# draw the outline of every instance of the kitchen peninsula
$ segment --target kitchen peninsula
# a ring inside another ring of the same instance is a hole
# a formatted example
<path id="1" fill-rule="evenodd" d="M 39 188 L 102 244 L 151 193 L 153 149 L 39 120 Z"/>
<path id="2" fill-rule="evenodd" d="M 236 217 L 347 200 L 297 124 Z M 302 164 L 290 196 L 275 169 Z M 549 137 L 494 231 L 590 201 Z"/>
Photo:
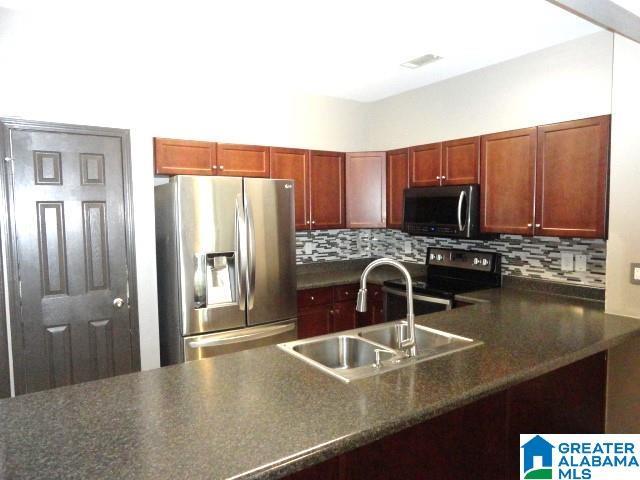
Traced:
<path id="1" fill-rule="evenodd" d="M 396 432 L 409 439 L 421 425 L 431 425 L 421 439 L 449 446 L 464 438 L 457 459 L 469 447 L 481 445 L 485 465 L 502 448 L 510 455 L 518 455 L 518 444 L 503 438 L 487 437 L 488 427 L 503 426 L 502 411 L 511 402 L 511 420 L 529 420 L 525 425 L 544 428 L 545 422 L 572 422 L 571 408 L 579 408 L 584 428 L 603 428 L 606 350 L 640 334 L 639 320 L 604 314 L 601 302 L 503 288 L 467 294 L 463 299 L 478 304 L 417 318 L 416 323 L 484 341 L 482 346 L 347 384 L 330 377 L 273 346 L 38 393 L 0 401 L 0 478 L 49 478 L 67 476 L 82 478 L 155 478 L 187 475 L 191 478 L 279 478 L 299 472 L 300 478 L 331 478 L 338 473 L 356 479 L 383 465 L 394 468 L 412 457 L 413 466 L 438 471 L 453 453 L 435 449 L 432 456 L 399 454 L 398 449 L 375 455 Z M 509 478 L 509 459 L 504 459 L 490 472 L 475 472 L 476 478 Z M 544 405 L 544 387 L 554 384 L 556 405 Z M 448 464 L 449 472 L 474 466 Z M 427 423 L 446 419 L 447 429 Z M 550 408 L 548 416 L 538 416 L 540 406 Z M 424 451 L 416 441 L 414 453 Z"/>

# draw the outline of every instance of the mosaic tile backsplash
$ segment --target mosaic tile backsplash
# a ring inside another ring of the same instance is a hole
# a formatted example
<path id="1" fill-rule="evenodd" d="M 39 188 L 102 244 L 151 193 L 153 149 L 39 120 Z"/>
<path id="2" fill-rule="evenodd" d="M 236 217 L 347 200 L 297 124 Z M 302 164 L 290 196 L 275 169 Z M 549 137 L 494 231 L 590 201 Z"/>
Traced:
<path id="1" fill-rule="evenodd" d="M 606 241 L 575 238 L 541 237 L 525 237 L 517 235 L 502 235 L 496 240 L 469 240 L 429 237 L 410 236 L 398 230 L 384 229 L 366 229 L 356 230 L 340 229 L 296 233 L 297 264 L 364 258 L 389 257 L 406 262 L 424 263 L 428 246 L 496 251 L 502 254 L 502 269 L 504 274 L 577 284 L 605 289 L 605 281 Z M 587 268 L 585 272 L 562 272 L 560 266 L 560 252 L 587 255 Z"/>

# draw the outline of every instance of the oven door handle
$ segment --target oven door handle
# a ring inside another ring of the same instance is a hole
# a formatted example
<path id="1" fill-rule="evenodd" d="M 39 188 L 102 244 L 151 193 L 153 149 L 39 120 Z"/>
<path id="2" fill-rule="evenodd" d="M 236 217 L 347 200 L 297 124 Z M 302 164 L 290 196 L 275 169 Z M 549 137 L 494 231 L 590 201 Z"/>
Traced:
<path id="1" fill-rule="evenodd" d="M 414 294 L 413 297 L 414 300 L 422 301 L 440 304 L 445 305 L 447 310 L 450 310 L 452 307 L 452 300 L 436 297 L 422 295 L 418 295 Z M 401 296 L 406 298 L 407 295 L 405 291 L 400 290 L 387 287 L 383 287 L 383 292 L 393 295 Z"/>
<path id="2" fill-rule="evenodd" d="M 459 197 L 458 202 L 457 214 L 458 216 L 458 222 L 459 230 L 462 232 L 466 226 L 466 221 L 463 225 L 462 213 L 462 209 L 463 201 L 466 197 L 466 191 L 462 190 Z"/>

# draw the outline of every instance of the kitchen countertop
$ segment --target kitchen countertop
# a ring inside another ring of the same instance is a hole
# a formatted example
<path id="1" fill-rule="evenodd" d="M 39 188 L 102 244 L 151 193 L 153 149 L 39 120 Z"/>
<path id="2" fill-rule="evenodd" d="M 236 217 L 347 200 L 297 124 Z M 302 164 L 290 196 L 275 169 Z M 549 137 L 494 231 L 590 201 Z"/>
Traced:
<path id="1" fill-rule="evenodd" d="M 194 478 L 277 478 L 446 412 L 490 394 L 604 350 L 640 334 L 640 320 L 603 314 L 602 303 L 504 288 L 465 294 L 465 298 L 480 304 L 418 317 L 416 322 L 483 341 L 482 346 L 346 384 L 271 346 L 169 367 L 71 386 L 0 401 L 0 477 L 5 478 L 160 478 L 188 476 Z"/>

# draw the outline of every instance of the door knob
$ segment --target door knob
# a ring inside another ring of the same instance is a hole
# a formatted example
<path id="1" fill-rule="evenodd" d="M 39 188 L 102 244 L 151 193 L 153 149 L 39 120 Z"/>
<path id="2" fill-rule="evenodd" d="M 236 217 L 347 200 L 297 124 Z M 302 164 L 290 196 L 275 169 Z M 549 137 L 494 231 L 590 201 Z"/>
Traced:
<path id="1" fill-rule="evenodd" d="M 121 308 L 124 304 L 125 303 L 123 299 L 118 297 L 113 300 L 113 306 L 116 308 Z"/>

